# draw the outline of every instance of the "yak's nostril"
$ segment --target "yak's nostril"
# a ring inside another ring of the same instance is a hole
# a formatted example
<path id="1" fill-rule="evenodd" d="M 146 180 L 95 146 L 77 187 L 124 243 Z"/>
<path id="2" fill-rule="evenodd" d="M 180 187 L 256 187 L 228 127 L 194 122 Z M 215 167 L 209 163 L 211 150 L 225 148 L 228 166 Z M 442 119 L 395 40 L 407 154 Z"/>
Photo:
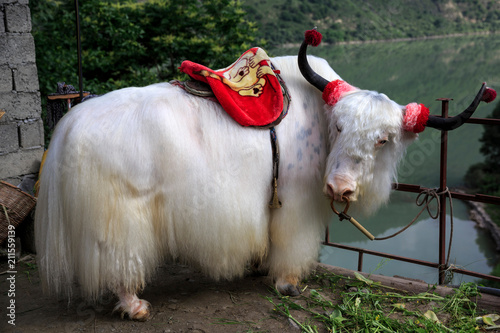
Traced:
<path id="1" fill-rule="evenodd" d="M 327 188 L 327 192 L 329 196 L 333 198 L 334 197 L 334 193 L 335 193 L 332 185 L 330 184 L 328 184 Z"/>
<path id="2" fill-rule="evenodd" d="M 343 197 L 350 198 L 354 193 L 353 191 L 349 189 L 345 189 L 342 193 L 341 198 L 342 196 L 342 201 L 344 201 Z"/>
<path id="3" fill-rule="evenodd" d="M 345 197 L 351 200 L 355 193 L 352 189 L 351 191 L 351 187 L 346 187 L 344 188 L 340 187 L 340 190 L 335 191 L 335 187 L 333 184 L 329 183 L 326 188 L 327 194 L 329 197 L 334 198 L 337 202 L 345 201 L 344 198 Z"/>

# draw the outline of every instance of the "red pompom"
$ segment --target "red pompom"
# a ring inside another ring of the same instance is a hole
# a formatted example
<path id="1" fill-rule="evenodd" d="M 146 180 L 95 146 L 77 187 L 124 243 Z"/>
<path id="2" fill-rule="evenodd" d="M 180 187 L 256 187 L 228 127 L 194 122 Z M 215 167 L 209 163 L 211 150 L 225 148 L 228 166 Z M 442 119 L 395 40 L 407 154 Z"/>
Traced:
<path id="1" fill-rule="evenodd" d="M 329 82 L 323 91 L 322 97 L 326 104 L 333 106 L 337 103 L 340 98 L 346 93 L 358 89 L 352 86 L 346 82 L 339 79 Z"/>
<path id="2" fill-rule="evenodd" d="M 305 40 L 308 45 L 311 45 L 315 47 L 319 45 L 321 42 L 322 38 L 322 34 L 315 29 L 311 29 L 313 30 L 307 30 L 305 33 Z"/>
<path id="3" fill-rule="evenodd" d="M 405 106 L 405 112 L 403 120 L 403 129 L 414 133 L 418 133 L 422 132 L 425 128 L 425 126 L 429 117 L 429 110 L 424 104 L 411 103 Z"/>
<path id="4" fill-rule="evenodd" d="M 428 120 L 430 112 L 428 108 L 424 105 L 420 103 L 420 110 L 414 130 L 415 133 L 419 133 L 423 131 L 424 130 Z"/>
<path id="5" fill-rule="evenodd" d="M 497 95 L 496 91 L 494 89 L 490 88 L 486 88 L 484 92 L 481 100 L 487 103 L 494 101 Z"/>

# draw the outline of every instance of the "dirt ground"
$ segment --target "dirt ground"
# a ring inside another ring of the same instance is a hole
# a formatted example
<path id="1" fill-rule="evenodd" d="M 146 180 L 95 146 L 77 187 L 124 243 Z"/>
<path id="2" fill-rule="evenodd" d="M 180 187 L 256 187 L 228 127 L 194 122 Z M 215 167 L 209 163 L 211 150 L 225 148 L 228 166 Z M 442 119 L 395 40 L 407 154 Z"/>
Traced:
<path id="1" fill-rule="evenodd" d="M 146 288 L 140 297 L 149 301 L 152 305 L 152 319 L 146 322 L 136 322 L 121 318 L 113 310 L 117 299 L 111 295 L 101 298 L 98 304 L 89 304 L 76 296 L 69 304 L 67 300 L 58 300 L 42 294 L 39 276 L 32 256 L 25 257 L 23 262 L 17 263 L 17 273 L 9 280 L 7 261 L 3 256 L 0 265 L 0 289 L 2 296 L 0 303 L 0 332 L 183 332 L 300 332 L 299 328 L 291 321 L 273 311 L 273 305 L 264 297 L 273 297 L 275 302 L 279 302 L 272 290 L 270 281 L 267 277 L 247 275 L 244 279 L 230 282 L 215 282 L 186 266 L 178 265 L 166 265 L 160 268 L 157 276 Z M 15 299 L 15 326 L 9 324 L 9 302 Z M 340 299 L 340 294 L 345 288 L 345 283 L 340 283 L 338 294 L 331 297 Z M 306 321 L 305 314 L 296 313 L 297 319 Z M 352 273 L 339 268 L 333 268 L 341 271 L 342 275 Z M 304 294 L 316 286 L 310 283 Z M 16 296 L 8 295 L 14 286 Z M 403 285 L 411 287 L 412 283 L 402 281 Z M 389 279 L 391 286 L 401 287 Z M 325 269 L 322 265 L 317 270 Z"/>
<path id="2" fill-rule="evenodd" d="M 0 288 L 2 292 L 0 332 L 208 332 L 287 332 L 291 328 L 284 318 L 273 314 L 273 305 L 262 296 L 272 296 L 270 282 L 267 277 L 248 276 L 241 280 L 229 282 L 215 282 L 188 267 L 180 265 L 168 265 L 161 267 L 156 278 L 145 289 L 140 297 L 149 301 L 152 305 L 152 319 L 146 322 L 136 322 L 120 318 L 119 314 L 112 313 L 117 299 L 111 295 L 101 298 L 98 304 L 90 304 L 75 296 L 68 305 L 68 300 L 58 300 L 42 294 L 40 280 L 36 269 L 25 263 L 20 263 L 15 278 L 15 326 L 10 325 L 5 314 L 10 298 L 7 292 L 10 284 L 7 273 L 0 275 Z M 7 270 L 6 260 L 1 260 L 0 273 Z"/>

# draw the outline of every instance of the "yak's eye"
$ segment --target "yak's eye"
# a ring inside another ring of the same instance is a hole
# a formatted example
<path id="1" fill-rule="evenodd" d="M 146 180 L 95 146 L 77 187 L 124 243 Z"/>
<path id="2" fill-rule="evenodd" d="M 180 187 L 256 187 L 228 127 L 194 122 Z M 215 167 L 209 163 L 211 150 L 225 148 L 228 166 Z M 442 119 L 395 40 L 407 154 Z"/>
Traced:
<path id="1" fill-rule="evenodd" d="M 386 138 L 382 139 L 379 139 L 375 145 L 376 148 L 379 148 L 385 145 L 388 141 L 388 139 L 384 139 Z"/>
<path id="2" fill-rule="evenodd" d="M 339 133 L 342 132 L 342 129 L 338 127 L 340 126 L 336 125 L 336 128 Z"/>

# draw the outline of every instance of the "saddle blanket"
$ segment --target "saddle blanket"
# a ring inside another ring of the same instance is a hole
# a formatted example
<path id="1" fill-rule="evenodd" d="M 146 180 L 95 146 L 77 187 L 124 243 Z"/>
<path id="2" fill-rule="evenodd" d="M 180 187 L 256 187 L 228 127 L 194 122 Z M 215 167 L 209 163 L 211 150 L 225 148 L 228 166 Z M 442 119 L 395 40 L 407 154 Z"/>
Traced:
<path id="1" fill-rule="evenodd" d="M 261 127 L 278 122 L 283 117 L 282 112 L 284 108 L 282 88 L 278 79 L 273 69 L 269 58 L 264 50 L 256 47 L 245 52 L 241 57 L 228 67 L 216 71 L 188 60 L 184 61 L 179 68 L 181 72 L 188 74 L 191 78 L 209 84 L 217 100 L 230 116 L 242 126 L 254 126 Z"/>

